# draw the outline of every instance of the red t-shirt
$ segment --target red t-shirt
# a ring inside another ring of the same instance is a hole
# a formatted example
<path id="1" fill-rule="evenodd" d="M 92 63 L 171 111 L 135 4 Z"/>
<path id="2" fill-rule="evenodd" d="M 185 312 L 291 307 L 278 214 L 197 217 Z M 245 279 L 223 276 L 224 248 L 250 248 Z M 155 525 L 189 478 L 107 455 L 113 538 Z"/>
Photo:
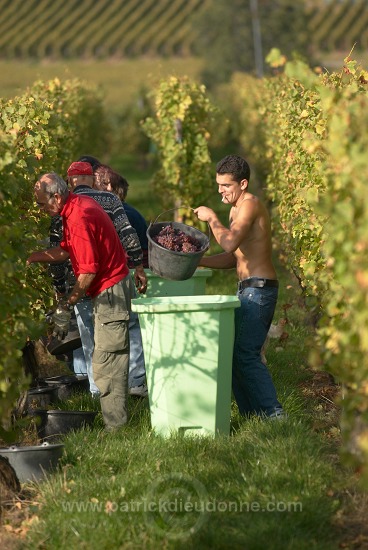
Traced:
<path id="1" fill-rule="evenodd" d="M 70 193 L 61 213 L 63 224 L 63 237 L 60 247 L 68 251 L 74 272 L 78 279 L 79 274 L 93 273 L 97 274 L 86 293 L 92 297 L 96 296 L 106 289 L 114 285 L 128 275 L 127 258 L 125 251 L 120 241 L 112 221 L 102 207 L 93 199 L 86 196 Z"/>

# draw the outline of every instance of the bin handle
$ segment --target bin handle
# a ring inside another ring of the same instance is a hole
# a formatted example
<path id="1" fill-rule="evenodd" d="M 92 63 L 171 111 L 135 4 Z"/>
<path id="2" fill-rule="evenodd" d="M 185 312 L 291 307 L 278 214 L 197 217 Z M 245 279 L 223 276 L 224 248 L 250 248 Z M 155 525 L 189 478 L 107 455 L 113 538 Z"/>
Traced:
<path id="1" fill-rule="evenodd" d="M 165 213 L 181 209 L 189 209 L 193 211 L 195 210 L 194 208 L 187 206 L 179 206 L 181 207 L 177 207 L 164 211 L 158 215 L 154 221 L 155 222 L 151 222 L 150 226 L 151 225 L 155 224 L 160 216 Z M 208 236 L 210 240 L 211 236 L 210 226 L 208 222 L 206 222 L 208 226 Z"/>

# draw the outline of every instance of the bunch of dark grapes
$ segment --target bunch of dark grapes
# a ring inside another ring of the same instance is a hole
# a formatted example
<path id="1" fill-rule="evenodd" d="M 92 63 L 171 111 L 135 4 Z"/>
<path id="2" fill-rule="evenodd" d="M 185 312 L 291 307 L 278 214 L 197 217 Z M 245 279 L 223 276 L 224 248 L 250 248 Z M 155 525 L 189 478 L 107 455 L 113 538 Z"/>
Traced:
<path id="1" fill-rule="evenodd" d="M 178 252 L 191 253 L 200 251 L 201 247 L 201 243 L 195 238 L 191 236 L 186 234 L 181 230 L 170 225 L 168 225 L 161 229 L 161 231 L 157 235 L 153 237 L 153 241 L 165 248 L 169 250 Z"/>

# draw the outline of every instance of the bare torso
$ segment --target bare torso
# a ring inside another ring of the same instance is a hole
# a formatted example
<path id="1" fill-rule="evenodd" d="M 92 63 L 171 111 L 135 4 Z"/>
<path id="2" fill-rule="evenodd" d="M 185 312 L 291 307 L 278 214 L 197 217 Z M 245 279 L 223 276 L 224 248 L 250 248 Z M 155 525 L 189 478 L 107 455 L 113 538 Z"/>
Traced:
<path id="1" fill-rule="evenodd" d="M 244 179 L 239 183 L 226 174 L 217 174 L 217 180 L 219 192 L 222 196 L 222 201 L 231 205 L 228 229 L 223 225 L 213 210 L 202 205 L 194 210 L 200 220 L 208 222 L 216 240 L 224 252 L 217 254 L 203 257 L 200 262 L 201 266 L 218 269 L 225 269 L 236 268 L 238 279 L 242 280 L 249 277 L 256 277 L 272 279 L 276 279 L 277 275 L 272 260 L 271 227 L 269 215 L 265 206 L 258 198 L 247 191 L 248 180 Z"/>
<path id="2" fill-rule="evenodd" d="M 248 221 L 248 214 L 251 206 L 252 214 L 251 223 L 247 222 L 248 228 L 239 246 L 233 253 L 236 259 L 236 266 L 238 278 L 240 280 L 253 276 L 273 279 L 277 278 L 276 272 L 272 262 L 271 229 L 269 215 L 266 208 L 258 198 L 248 193 L 240 205 L 232 207 L 230 213 L 230 231 L 234 223 L 242 225 L 243 219 Z M 251 205 L 247 201 L 252 201 Z"/>

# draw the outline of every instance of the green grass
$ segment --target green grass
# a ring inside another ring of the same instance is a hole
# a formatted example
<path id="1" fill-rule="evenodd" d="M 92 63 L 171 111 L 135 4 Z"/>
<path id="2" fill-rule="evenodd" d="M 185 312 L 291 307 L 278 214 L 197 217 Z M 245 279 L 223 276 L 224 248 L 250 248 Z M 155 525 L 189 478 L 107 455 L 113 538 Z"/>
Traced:
<path id="1" fill-rule="evenodd" d="M 337 408 L 322 406 L 318 396 L 303 391 L 311 382 L 312 375 L 308 367 L 309 339 L 311 332 L 296 280 L 279 264 L 276 252 L 275 259 L 281 284 L 274 322 L 284 316 L 284 305 L 289 303 L 287 331 L 290 336 L 282 343 L 271 339 L 266 355 L 279 398 L 289 415 L 289 421 L 277 422 L 241 418 L 233 401 L 231 413 L 231 433 L 229 437 L 172 436 L 164 439 L 151 430 L 148 400 L 129 398 L 130 422 L 116 434 L 104 433 L 101 413 L 97 415 L 93 429 L 85 429 L 64 437 L 65 450 L 58 470 L 39 486 L 30 484 L 24 488 L 30 499 L 25 503 L 30 529 L 20 546 L 27 549 L 57 550 L 67 548 L 98 549 L 197 549 L 298 550 L 302 549 L 335 550 L 343 539 L 341 523 L 346 505 L 345 496 L 356 492 L 351 472 L 340 465 L 338 456 L 340 443 Z M 162 211 L 158 198 L 149 189 L 150 171 L 143 170 L 130 157 L 111 158 L 111 164 L 125 175 L 130 183 L 128 199 L 149 219 Z M 207 281 L 207 294 L 235 294 L 235 270 L 215 271 Z M 99 404 L 87 395 L 76 395 L 65 404 L 67 408 L 99 410 Z M 215 181 L 213 204 L 226 224 L 228 209 L 218 201 Z"/>
<path id="2" fill-rule="evenodd" d="M 65 410 L 88 411 L 101 411 L 99 399 L 95 399 L 89 392 L 81 391 L 76 391 L 71 394 L 71 396 L 66 399 L 58 400 L 49 405 L 48 409 L 57 410 Z"/>
<path id="3" fill-rule="evenodd" d="M 338 503 L 327 495 L 331 482 L 332 470 L 319 440 L 309 434 L 302 422 L 270 423 L 248 421 L 230 438 L 221 437 L 216 439 L 173 437 L 165 440 L 152 434 L 146 425 L 125 430 L 121 434 L 112 436 L 100 431 L 87 431 L 67 437 L 62 472 L 42 485 L 39 503 L 33 510 L 42 521 L 33 528 L 27 544 L 34 549 L 43 540 L 42 548 L 157 548 L 160 544 L 167 548 L 267 548 L 271 540 L 273 549 L 296 548 L 335 548 L 333 531 L 327 527 Z M 190 502 L 193 506 L 193 512 L 180 511 L 180 502 Z M 161 503 L 161 513 L 153 509 Z M 163 506 L 172 506 L 168 513 Z"/>
<path id="4" fill-rule="evenodd" d="M 147 90 L 155 88 L 159 80 L 171 74 L 179 76 L 185 75 L 196 80 L 201 69 L 203 63 L 200 59 L 192 57 L 186 58 L 146 58 L 142 57 L 137 59 L 112 60 L 93 60 L 85 61 L 81 60 L 57 61 L 52 62 L 47 60 L 39 62 L 15 60 L 0 60 L 0 97 L 10 98 L 16 95 L 21 95 L 25 88 L 32 85 L 37 79 L 46 80 L 57 78 L 63 80 L 74 78 L 79 78 L 89 84 L 100 88 L 104 96 L 107 110 L 113 113 L 119 111 L 135 100 L 139 91 L 143 88 Z"/>
<path id="5" fill-rule="evenodd" d="M 289 309 L 288 338 L 282 349 L 272 340 L 266 354 L 280 399 L 290 415 L 289 421 L 273 422 L 239 417 L 236 405 L 232 404 L 230 437 L 182 437 L 177 435 L 164 439 L 152 431 L 147 400 L 130 398 L 129 407 L 131 418 L 128 425 L 115 434 L 104 433 L 100 417 L 96 419 L 95 427 L 65 436 L 65 451 L 59 471 L 38 487 L 33 487 L 33 502 L 30 513 L 39 519 L 32 524 L 25 542 L 26 548 L 59 549 L 70 548 L 169 549 L 199 548 L 204 549 L 309 549 L 332 550 L 339 546 L 339 532 L 333 527 L 341 502 L 336 494 L 349 483 L 349 472 L 337 465 L 338 440 L 325 438 L 329 425 L 317 430 L 313 428 L 315 402 L 301 393 L 300 385 L 310 379 L 311 373 L 306 369 L 308 348 L 306 344 L 310 329 L 305 323 L 305 313 L 299 305 Z M 299 295 L 296 283 L 279 265 L 279 274 L 282 282 L 280 297 L 275 320 L 283 315 L 283 304 L 290 302 L 296 305 Z M 209 293 L 234 294 L 235 272 L 224 273 L 215 273 L 207 282 Z M 69 402 L 71 408 L 86 406 L 85 397 L 78 395 Z"/>

